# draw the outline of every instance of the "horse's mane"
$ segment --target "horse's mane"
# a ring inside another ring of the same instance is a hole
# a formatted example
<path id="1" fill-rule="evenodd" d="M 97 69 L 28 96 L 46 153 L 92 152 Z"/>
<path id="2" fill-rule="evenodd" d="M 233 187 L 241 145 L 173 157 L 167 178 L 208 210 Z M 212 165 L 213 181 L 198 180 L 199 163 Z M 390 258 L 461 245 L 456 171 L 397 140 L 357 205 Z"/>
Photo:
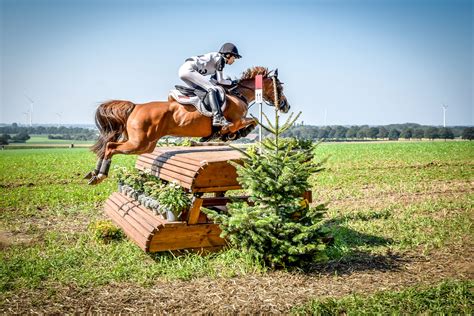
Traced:
<path id="1" fill-rule="evenodd" d="M 254 79 L 257 75 L 262 75 L 265 79 L 265 77 L 269 76 L 272 71 L 269 71 L 268 68 L 260 66 L 256 66 L 251 68 L 250 68 L 243 72 L 242 76 L 240 80 Z"/>

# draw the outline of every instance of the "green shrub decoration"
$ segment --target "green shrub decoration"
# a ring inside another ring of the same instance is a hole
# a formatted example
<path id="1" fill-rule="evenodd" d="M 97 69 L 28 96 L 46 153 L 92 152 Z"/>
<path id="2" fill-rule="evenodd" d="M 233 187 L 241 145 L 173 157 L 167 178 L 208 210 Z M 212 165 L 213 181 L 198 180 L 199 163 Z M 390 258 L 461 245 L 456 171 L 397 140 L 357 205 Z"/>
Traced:
<path id="1" fill-rule="evenodd" d="M 325 259 L 323 238 L 326 237 L 326 232 L 322 227 L 322 218 L 326 210 L 324 204 L 312 208 L 302 197 L 303 193 L 310 189 L 308 178 L 322 170 L 321 164 L 314 161 L 314 154 L 315 145 L 306 141 L 299 141 L 295 139 L 283 139 L 278 136 L 291 126 L 301 113 L 292 120 L 293 114 L 280 128 L 278 111 L 275 111 L 275 121 L 273 125 L 266 115 L 268 126 L 259 122 L 260 126 L 273 134 L 256 145 L 250 147 L 245 151 L 240 150 L 243 154 L 243 165 L 233 163 L 237 169 L 238 180 L 249 196 L 250 203 L 244 202 L 239 202 L 228 204 L 228 213 L 221 213 L 211 210 L 204 210 L 209 217 L 221 226 L 222 236 L 228 239 L 233 246 L 249 252 L 273 267 L 296 265 L 300 266 L 313 261 Z"/>
<path id="2" fill-rule="evenodd" d="M 178 218 L 182 211 L 190 207 L 191 203 L 191 199 L 186 193 L 184 189 L 178 184 L 174 182 L 170 182 L 164 187 L 161 190 L 158 197 L 159 204 L 165 209 L 167 209 L 174 213 L 175 217 Z"/>
<path id="3" fill-rule="evenodd" d="M 100 242 L 107 243 L 114 241 L 118 241 L 124 238 L 124 235 L 121 229 L 114 225 L 111 221 L 107 220 L 101 220 L 90 223 L 88 228 L 92 235 L 94 239 Z"/>

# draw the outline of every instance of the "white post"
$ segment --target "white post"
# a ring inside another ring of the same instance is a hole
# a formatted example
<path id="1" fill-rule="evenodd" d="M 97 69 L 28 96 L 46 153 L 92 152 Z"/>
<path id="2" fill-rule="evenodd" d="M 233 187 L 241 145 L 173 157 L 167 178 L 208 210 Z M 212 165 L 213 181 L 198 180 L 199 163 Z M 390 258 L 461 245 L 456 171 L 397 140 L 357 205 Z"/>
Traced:
<path id="1" fill-rule="evenodd" d="M 262 102 L 259 102 L 259 121 L 262 122 L 262 110 L 263 112 L 262 106 Z M 259 130 L 259 141 L 262 142 L 262 129 L 260 125 Z"/>
<path id="2" fill-rule="evenodd" d="M 32 121 L 33 109 L 34 102 L 31 102 L 30 107 L 30 120 L 29 124 L 31 128 L 32 125 Z"/>
<path id="3" fill-rule="evenodd" d="M 263 96 L 263 76 L 258 74 L 255 78 L 255 102 L 259 104 L 259 120 L 261 124 L 263 119 L 262 114 L 263 108 L 262 110 Z M 260 125 L 259 127 L 259 142 L 261 143 L 263 139 L 262 127 Z M 260 146 L 260 154 L 261 152 L 261 147 L 263 146 Z"/>
<path id="4" fill-rule="evenodd" d="M 32 126 L 32 122 L 33 110 L 34 100 L 32 99 L 25 93 L 24 95 L 30 102 L 29 120 L 29 125 Z"/>
<path id="5" fill-rule="evenodd" d="M 446 127 L 446 114 L 447 106 L 445 105 L 441 106 L 443 107 L 443 127 Z"/>

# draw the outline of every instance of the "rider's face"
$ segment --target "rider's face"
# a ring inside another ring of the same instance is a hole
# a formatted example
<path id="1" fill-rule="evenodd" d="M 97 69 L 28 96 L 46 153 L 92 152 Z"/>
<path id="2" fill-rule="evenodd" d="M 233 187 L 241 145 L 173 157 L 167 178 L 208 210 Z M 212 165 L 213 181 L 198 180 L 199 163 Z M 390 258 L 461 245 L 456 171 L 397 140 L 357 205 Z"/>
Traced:
<path id="1" fill-rule="evenodd" d="M 227 64 L 231 65 L 233 64 L 235 60 L 235 56 L 230 56 L 226 61 Z"/>

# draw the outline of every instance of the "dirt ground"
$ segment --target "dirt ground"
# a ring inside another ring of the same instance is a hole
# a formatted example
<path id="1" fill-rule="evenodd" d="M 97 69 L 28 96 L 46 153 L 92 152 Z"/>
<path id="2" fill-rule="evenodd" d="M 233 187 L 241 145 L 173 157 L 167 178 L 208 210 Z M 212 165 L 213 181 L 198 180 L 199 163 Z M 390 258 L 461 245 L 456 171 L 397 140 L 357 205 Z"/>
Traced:
<path id="1" fill-rule="evenodd" d="M 15 313 L 51 314 L 56 313 L 122 313 L 126 314 L 145 313 L 181 314 L 196 313 L 288 313 L 293 306 L 302 304 L 313 298 L 336 297 L 359 293 L 368 294 L 385 290 L 400 290 L 406 287 L 421 284 L 434 284 L 447 279 L 474 279 L 474 271 L 472 246 L 463 248 L 449 248 L 424 256 L 416 253 L 400 255 L 390 254 L 383 256 L 374 256 L 362 253 L 358 259 L 347 262 L 337 262 L 313 267 L 311 272 L 301 273 L 274 272 L 261 276 L 249 276 L 226 279 L 211 279 L 205 278 L 189 281 L 157 282 L 150 287 L 143 287 L 132 284 L 114 284 L 96 288 L 85 288 L 48 284 L 48 291 L 36 290 L 26 290 L 4 299 L 0 310 L 8 314 Z"/>

